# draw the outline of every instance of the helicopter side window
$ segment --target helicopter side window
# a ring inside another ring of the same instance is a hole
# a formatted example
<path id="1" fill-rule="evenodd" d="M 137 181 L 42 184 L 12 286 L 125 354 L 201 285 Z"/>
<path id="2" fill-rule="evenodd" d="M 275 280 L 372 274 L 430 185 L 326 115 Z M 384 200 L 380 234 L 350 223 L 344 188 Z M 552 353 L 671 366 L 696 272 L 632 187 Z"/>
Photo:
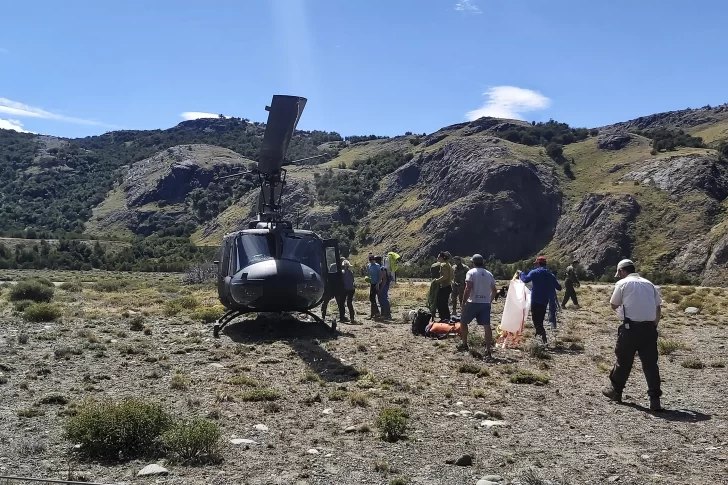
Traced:
<path id="1" fill-rule="evenodd" d="M 321 244 L 319 240 L 311 237 L 303 236 L 284 236 L 282 242 L 282 258 L 299 262 L 318 272 L 321 271 L 322 266 L 321 257 Z"/>
<path id="2" fill-rule="evenodd" d="M 275 249 L 275 244 L 273 239 L 270 235 L 262 234 L 243 234 L 236 239 L 236 272 L 251 264 L 267 260 L 274 259 Z"/>
<path id="3" fill-rule="evenodd" d="M 332 247 L 326 247 L 326 262 L 329 274 L 337 273 L 336 249 Z"/>

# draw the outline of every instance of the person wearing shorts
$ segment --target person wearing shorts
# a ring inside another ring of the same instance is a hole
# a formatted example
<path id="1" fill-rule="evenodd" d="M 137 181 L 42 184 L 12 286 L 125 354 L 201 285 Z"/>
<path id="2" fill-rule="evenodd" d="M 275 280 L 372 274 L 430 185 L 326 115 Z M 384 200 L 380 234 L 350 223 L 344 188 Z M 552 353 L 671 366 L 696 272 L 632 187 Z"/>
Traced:
<path id="1" fill-rule="evenodd" d="M 461 322 L 461 336 L 462 342 L 457 350 L 469 350 L 467 341 L 468 337 L 468 325 L 474 319 L 478 325 L 483 325 L 485 336 L 485 358 L 491 358 L 492 350 L 491 306 L 491 302 L 495 299 L 497 292 L 495 279 L 491 273 L 484 268 L 484 258 L 479 254 L 475 254 L 472 258 L 474 268 L 469 270 L 466 275 Z"/>

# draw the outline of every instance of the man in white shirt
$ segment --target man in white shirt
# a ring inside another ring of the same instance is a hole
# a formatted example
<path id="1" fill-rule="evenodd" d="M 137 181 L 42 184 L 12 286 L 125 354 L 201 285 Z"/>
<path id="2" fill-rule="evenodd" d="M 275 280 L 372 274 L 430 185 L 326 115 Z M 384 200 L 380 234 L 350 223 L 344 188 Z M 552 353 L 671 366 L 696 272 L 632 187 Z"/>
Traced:
<path id="1" fill-rule="evenodd" d="M 647 384 L 651 410 L 658 411 L 662 409 L 660 404 L 661 390 L 658 364 L 657 329 L 661 314 L 661 298 L 658 290 L 651 282 L 637 274 L 633 261 L 626 259 L 619 262 L 616 277 L 622 277 L 617 283 L 610 301 L 612 309 L 617 312 L 622 322 L 618 331 L 618 337 L 615 349 L 616 362 L 610 373 L 611 387 L 604 389 L 603 394 L 611 400 L 621 402 L 622 393 L 631 371 L 635 355 L 639 354 Z"/>
<path id="2" fill-rule="evenodd" d="M 462 343 L 457 350 L 468 350 L 468 325 L 474 318 L 478 325 L 482 325 L 485 333 L 485 358 L 491 358 L 492 333 L 491 324 L 491 304 L 497 293 L 495 279 L 491 273 L 484 268 L 484 258 L 479 254 L 475 254 L 472 258 L 473 268 L 466 272 L 460 332 Z"/>

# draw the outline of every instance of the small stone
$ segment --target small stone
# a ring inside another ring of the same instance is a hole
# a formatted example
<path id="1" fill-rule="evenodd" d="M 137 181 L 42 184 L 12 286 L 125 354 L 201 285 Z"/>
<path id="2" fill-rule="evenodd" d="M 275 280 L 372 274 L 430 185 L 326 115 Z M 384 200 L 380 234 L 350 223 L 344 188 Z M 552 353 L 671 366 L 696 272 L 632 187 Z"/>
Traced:
<path id="1" fill-rule="evenodd" d="M 266 432 L 270 429 L 265 425 L 263 424 L 256 424 L 254 427 L 257 431 Z"/>
<path id="2" fill-rule="evenodd" d="M 619 481 L 620 477 L 616 475 L 608 477 L 608 481 L 611 482 L 615 482 Z"/>
<path id="3" fill-rule="evenodd" d="M 453 464 L 457 466 L 472 466 L 473 462 L 473 460 L 472 456 L 468 454 L 464 454 L 457 459 L 455 460 L 447 460 L 446 463 L 449 464 Z"/>
<path id="4" fill-rule="evenodd" d="M 508 422 L 500 420 L 485 420 L 481 422 L 481 427 L 485 427 L 502 426 L 507 427 L 511 425 Z"/>
<path id="5" fill-rule="evenodd" d="M 641 459 L 645 460 L 649 460 L 650 458 L 650 456 L 646 454 L 642 454 L 644 455 L 641 455 Z"/>
<path id="6" fill-rule="evenodd" d="M 465 404 L 461 401 L 459 401 L 454 404 L 457 406 L 462 406 Z"/>
<path id="7" fill-rule="evenodd" d="M 499 482 L 489 481 L 490 480 L 481 479 L 475 484 L 478 485 L 498 485 Z"/>
<path id="8" fill-rule="evenodd" d="M 504 480 L 501 476 L 497 475 L 487 475 L 482 478 L 482 480 L 483 480 L 491 482 L 501 482 Z"/>
<path id="9" fill-rule="evenodd" d="M 319 451 L 317 449 L 313 448 L 306 451 L 308 452 L 306 453 L 310 454 L 315 455 L 319 454 Z"/>
<path id="10" fill-rule="evenodd" d="M 230 442 L 235 445 L 245 444 L 250 445 L 254 445 L 258 444 L 255 440 L 237 438 L 235 439 L 231 439 Z"/>
<path id="11" fill-rule="evenodd" d="M 467 410 L 463 410 L 458 413 L 463 416 L 467 416 L 472 414 L 472 412 Z"/>
<path id="12" fill-rule="evenodd" d="M 476 411 L 473 415 L 474 418 L 479 419 L 486 419 L 490 416 L 486 413 L 481 411 Z"/>
<path id="13" fill-rule="evenodd" d="M 459 414 L 454 412 L 449 412 L 445 415 L 449 417 L 455 417 L 459 416 Z"/>
<path id="14" fill-rule="evenodd" d="M 696 307 L 688 307 L 685 309 L 685 313 L 688 314 L 695 314 L 699 313 L 700 310 Z"/>
<path id="15" fill-rule="evenodd" d="M 327 415 L 329 415 L 333 413 L 333 409 L 331 408 L 327 408 L 322 411 L 322 414 Z"/>
<path id="16" fill-rule="evenodd" d="M 357 432 L 358 428 L 355 426 L 350 426 L 346 428 L 345 428 L 344 432 L 347 433 L 352 433 Z"/>
<path id="17" fill-rule="evenodd" d="M 138 472 L 137 476 L 151 476 L 168 475 L 168 470 L 161 466 L 156 464 L 150 464 L 145 467 L 140 471 Z"/>
<path id="18" fill-rule="evenodd" d="M 221 364 L 217 363 L 212 363 L 208 365 L 211 367 L 221 369 L 225 367 Z"/>

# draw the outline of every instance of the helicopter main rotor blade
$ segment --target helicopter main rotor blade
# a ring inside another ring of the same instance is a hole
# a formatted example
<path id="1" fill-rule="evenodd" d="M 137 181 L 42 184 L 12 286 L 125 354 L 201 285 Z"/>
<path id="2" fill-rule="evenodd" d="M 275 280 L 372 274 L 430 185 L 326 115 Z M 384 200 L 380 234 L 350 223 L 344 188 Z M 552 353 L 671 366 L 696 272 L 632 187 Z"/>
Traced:
<path id="1" fill-rule="evenodd" d="M 288 146 L 307 102 L 306 98 L 296 96 L 274 95 L 270 106 L 265 108 L 269 113 L 260 153 L 258 169 L 262 174 L 271 174 L 280 170 Z"/>

